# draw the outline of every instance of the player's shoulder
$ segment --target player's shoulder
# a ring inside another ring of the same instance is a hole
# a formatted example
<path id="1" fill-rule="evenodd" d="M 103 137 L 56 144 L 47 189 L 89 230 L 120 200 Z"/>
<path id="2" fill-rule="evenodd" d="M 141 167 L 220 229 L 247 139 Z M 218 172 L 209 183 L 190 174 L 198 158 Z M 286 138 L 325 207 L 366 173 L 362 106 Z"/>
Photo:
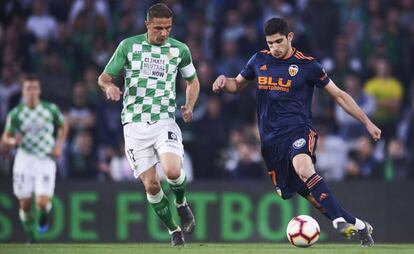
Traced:
<path id="1" fill-rule="evenodd" d="M 318 68 L 316 69 L 322 68 L 320 63 L 317 60 L 317 59 L 312 56 L 302 52 L 303 51 L 296 50 L 291 58 L 292 62 L 293 61 L 299 65 L 302 65 L 307 66 L 311 68 Z"/>
<path id="2" fill-rule="evenodd" d="M 322 69 L 324 68 L 322 66 L 317 59 L 312 56 L 302 52 L 303 51 L 295 50 L 295 51 L 292 57 L 291 56 L 291 61 L 292 61 L 299 66 L 305 66 L 311 70 Z"/>
<path id="3" fill-rule="evenodd" d="M 262 61 L 268 57 L 272 55 L 271 54 L 269 50 L 263 49 L 264 50 L 260 50 L 253 54 L 250 59 L 250 63 L 252 61 L 258 62 Z"/>
<path id="4" fill-rule="evenodd" d="M 259 57 L 257 56 L 264 57 L 271 56 L 271 52 L 270 51 L 266 49 L 261 49 L 263 50 L 260 50 L 253 55 L 253 57 Z"/>
<path id="5" fill-rule="evenodd" d="M 304 62 L 311 62 L 315 61 L 315 58 L 314 57 L 302 52 L 303 51 L 297 50 L 296 49 L 293 55 L 294 58 L 298 60 L 300 60 Z"/>
<path id="6" fill-rule="evenodd" d="M 25 103 L 20 103 L 14 107 L 9 111 L 8 115 L 13 116 L 15 116 L 19 114 L 23 109 L 25 105 L 23 104 Z"/>
<path id="7" fill-rule="evenodd" d="M 120 42 L 120 45 L 124 45 L 126 46 L 132 44 L 142 44 L 145 40 L 146 42 L 146 34 L 144 33 L 145 34 L 140 34 L 129 37 L 128 37 L 124 39 Z"/>
<path id="8" fill-rule="evenodd" d="M 40 103 L 43 107 L 49 110 L 54 111 L 60 111 L 58 106 L 55 103 L 43 100 L 41 100 Z"/>

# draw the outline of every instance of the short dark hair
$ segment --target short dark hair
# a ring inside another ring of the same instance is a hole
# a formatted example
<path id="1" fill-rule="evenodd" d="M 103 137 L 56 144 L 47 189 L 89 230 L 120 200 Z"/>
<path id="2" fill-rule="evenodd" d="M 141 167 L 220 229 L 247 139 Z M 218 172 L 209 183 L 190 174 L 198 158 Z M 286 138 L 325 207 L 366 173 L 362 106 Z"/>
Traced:
<path id="1" fill-rule="evenodd" d="M 34 73 L 27 73 L 23 75 L 22 82 L 29 81 L 40 81 L 38 76 Z"/>
<path id="2" fill-rule="evenodd" d="M 170 18 L 174 15 L 173 14 L 171 10 L 166 4 L 162 3 L 158 3 L 154 5 L 150 6 L 147 12 L 147 20 L 150 20 L 154 18 Z"/>
<path id="3" fill-rule="evenodd" d="M 284 19 L 278 18 L 272 18 L 268 20 L 267 20 L 264 26 L 264 31 L 266 36 L 267 36 L 279 33 L 279 34 L 287 36 L 289 33 L 289 31 L 287 23 Z"/>

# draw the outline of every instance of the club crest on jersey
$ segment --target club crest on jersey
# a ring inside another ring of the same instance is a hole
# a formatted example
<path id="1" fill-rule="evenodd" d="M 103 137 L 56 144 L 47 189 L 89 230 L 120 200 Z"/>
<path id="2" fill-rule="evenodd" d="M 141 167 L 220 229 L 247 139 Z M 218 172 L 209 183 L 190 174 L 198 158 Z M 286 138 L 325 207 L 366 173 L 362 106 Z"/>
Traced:
<path id="1" fill-rule="evenodd" d="M 290 75 L 291 76 L 293 77 L 294 76 L 298 73 L 299 69 L 299 68 L 298 66 L 293 64 L 294 65 L 290 65 L 288 71 Z"/>
<path id="2" fill-rule="evenodd" d="M 302 148 L 306 143 L 306 140 L 303 138 L 301 138 L 297 140 L 293 143 L 293 148 L 298 149 Z"/>

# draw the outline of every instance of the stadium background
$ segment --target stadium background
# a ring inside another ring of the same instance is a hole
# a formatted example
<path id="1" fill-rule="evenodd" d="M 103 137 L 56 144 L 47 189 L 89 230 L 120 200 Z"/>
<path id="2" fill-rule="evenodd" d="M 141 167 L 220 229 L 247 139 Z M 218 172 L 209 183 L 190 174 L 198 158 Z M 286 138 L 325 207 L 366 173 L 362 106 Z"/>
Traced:
<path id="1" fill-rule="evenodd" d="M 264 21 L 273 16 L 286 17 L 295 34 L 294 46 L 319 59 L 337 85 L 346 90 L 383 130 L 383 139 L 375 144 L 367 137 L 363 127 L 348 117 L 321 91 L 316 91 L 313 104 L 314 122 L 319 134 L 317 170 L 329 181 L 346 207 L 367 219 L 372 219 L 380 241 L 409 241 L 413 222 L 404 221 L 412 210 L 409 194 L 413 191 L 414 125 L 414 94 L 412 69 L 414 58 L 414 0 L 335 0 L 295 0 L 187 1 L 171 0 L 166 2 L 174 12 L 174 25 L 171 36 L 185 42 L 190 47 L 201 85 L 201 92 L 192 123 L 184 126 L 179 111 L 176 116 L 183 133 L 186 156 L 185 169 L 192 183 L 189 188 L 193 195 L 207 192 L 211 202 L 220 203 L 207 209 L 207 214 L 225 210 L 235 217 L 228 226 L 230 235 L 244 234 L 243 211 L 248 213 L 252 229 L 244 237 L 231 239 L 225 238 L 226 232 L 219 224 L 214 226 L 220 233 L 209 231 L 195 237 L 195 241 L 272 241 L 287 241 L 274 233 L 288 223 L 281 216 L 286 206 L 293 206 L 286 218 L 309 209 L 326 231 L 325 240 L 340 241 L 326 221 L 306 205 L 299 209 L 295 200 L 284 206 L 274 196 L 262 214 L 256 207 L 258 198 L 272 192 L 261 157 L 255 118 L 255 88 L 251 85 L 240 95 L 212 94 L 211 85 L 218 74 L 236 76 L 253 53 L 266 47 L 262 29 Z M 97 78 L 119 42 L 125 37 L 144 32 L 145 9 L 159 1 L 135 0 L 2 0 L 0 4 L 0 129 L 4 127 L 6 113 L 21 100 L 20 89 L 20 78 L 24 72 L 36 72 L 41 79 L 43 91 L 42 97 L 57 104 L 69 119 L 70 131 L 63 158 L 58 163 L 57 198 L 54 202 L 65 211 L 60 231 L 44 241 L 164 241 L 166 231 L 160 233 L 164 238 L 152 235 L 150 215 L 141 211 L 146 209 L 145 202 L 122 208 L 118 194 L 126 191 L 131 202 L 140 203 L 143 197 L 142 187 L 134 181 L 123 153 L 122 127 L 120 123 L 121 103 L 113 103 L 104 99 L 96 84 Z M 11 193 L 11 168 L 13 152 L 0 147 L 0 242 L 18 241 L 24 239 L 17 216 L 17 203 Z M 122 224 L 111 209 L 137 210 L 137 214 L 127 219 L 128 229 L 116 229 Z M 177 105 L 184 103 L 183 82 L 180 77 L 177 87 Z M 127 236 L 104 236 L 109 229 L 132 233 Z M 254 210 L 243 210 L 245 197 Z M 217 224 L 216 218 L 210 217 L 205 223 L 209 225 Z M 219 221 L 230 218 L 218 212 Z M 98 231 L 97 238 L 87 233 Z M 122 76 L 116 83 L 122 85 Z M 145 227 L 138 221 L 146 221 Z M 107 217 L 101 211 L 108 211 Z"/>

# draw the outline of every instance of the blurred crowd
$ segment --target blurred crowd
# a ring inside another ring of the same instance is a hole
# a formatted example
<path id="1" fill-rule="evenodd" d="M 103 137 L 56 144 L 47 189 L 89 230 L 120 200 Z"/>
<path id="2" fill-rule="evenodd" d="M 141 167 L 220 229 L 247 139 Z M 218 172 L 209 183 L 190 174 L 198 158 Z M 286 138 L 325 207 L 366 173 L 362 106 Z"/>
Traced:
<path id="1" fill-rule="evenodd" d="M 313 117 L 319 135 L 316 167 L 327 180 L 334 181 L 361 179 L 382 179 L 387 181 L 414 178 L 413 158 L 414 154 L 414 76 L 411 68 L 414 64 L 414 0 L 198 0 L 168 0 L 164 2 L 174 11 L 174 25 L 171 36 L 184 42 L 190 47 L 201 85 L 200 98 L 195 110 L 193 123 L 185 125 L 178 111 L 176 119 L 182 129 L 186 154 L 185 170 L 195 179 L 223 178 L 228 179 L 259 179 L 268 177 L 261 157 L 255 112 L 255 88 L 253 84 L 237 95 L 211 93 L 211 85 L 217 75 L 236 76 L 251 56 L 259 50 L 266 48 L 262 26 L 269 17 L 285 17 L 295 34 L 293 45 L 320 61 L 336 84 L 350 94 L 358 104 L 383 131 L 383 140 L 373 143 L 362 125 L 344 112 L 321 90 L 317 89 L 314 96 Z M 97 79 L 120 41 L 126 37 L 145 32 L 145 10 L 158 0 L 1 0 L 0 8 L 0 130 L 4 128 L 6 113 L 21 101 L 20 78 L 24 72 L 36 72 L 41 79 L 42 97 L 57 104 L 69 120 L 70 130 L 63 157 L 59 162 L 58 179 L 92 179 L 100 181 L 120 181 L 133 179 L 123 151 L 123 138 L 120 114 L 122 103 L 108 102 L 97 87 Z M 12 153 L 3 151 L 0 157 L 1 174 L 10 175 Z M 179 78 L 177 84 L 177 106 L 185 102 L 183 79 Z M 122 73 L 116 83 L 123 86 Z"/>

